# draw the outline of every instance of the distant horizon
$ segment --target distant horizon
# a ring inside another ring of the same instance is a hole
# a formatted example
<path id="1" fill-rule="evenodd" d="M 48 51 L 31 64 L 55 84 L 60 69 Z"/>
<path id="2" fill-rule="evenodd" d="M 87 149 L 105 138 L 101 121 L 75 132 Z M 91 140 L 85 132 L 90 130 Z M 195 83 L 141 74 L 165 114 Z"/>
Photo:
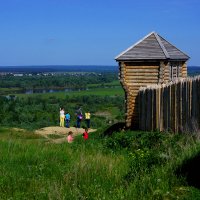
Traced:
<path id="1" fill-rule="evenodd" d="M 9 67 L 16 67 L 20 68 L 21 67 L 25 68 L 28 67 L 26 68 L 33 67 L 53 67 L 57 66 L 64 67 L 105 67 L 103 66 L 112 67 L 118 67 L 118 64 L 114 65 L 103 65 L 93 64 L 95 65 L 91 64 L 89 65 L 85 64 L 79 65 L 81 64 L 65 65 L 60 64 L 62 65 L 57 64 L 59 65 L 52 64 L 54 65 L 49 64 L 51 65 L 6 65 L 8 66 L 4 65 L 0 66 L 0 68 Z M 187 67 L 200 67 L 200 65 L 187 65 Z"/>
<path id="2" fill-rule="evenodd" d="M 35 66 L 0 66 L 0 73 L 47 73 L 66 72 L 119 72 L 119 68 L 118 65 L 39 65 Z M 200 71 L 200 66 L 188 66 L 188 71 Z"/>
<path id="3" fill-rule="evenodd" d="M 118 64 L 116 65 L 103 65 L 93 64 L 95 65 L 91 64 L 87 65 L 88 64 L 83 64 L 82 65 L 80 64 L 67 65 L 61 64 L 56 65 L 58 64 L 55 64 L 51 65 L 53 64 L 48 65 L 44 64 L 45 65 L 3 65 L 5 66 L 1 65 L 0 67 L 46 67 L 53 66 L 51 67 L 56 66 L 64 66 L 62 67 L 67 66 L 65 67 L 70 66 L 70 67 L 75 66 L 75 67 L 78 66 L 94 66 L 92 67 L 97 66 L 106 66 L 110 67 L 109 66 L 111 67 L 118 66 Z"/>

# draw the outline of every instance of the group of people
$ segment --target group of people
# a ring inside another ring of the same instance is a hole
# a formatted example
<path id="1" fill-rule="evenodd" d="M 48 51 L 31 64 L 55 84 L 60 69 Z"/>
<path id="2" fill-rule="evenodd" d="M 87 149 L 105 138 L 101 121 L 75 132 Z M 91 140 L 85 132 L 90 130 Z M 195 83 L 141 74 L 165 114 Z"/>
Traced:
<path id="1" fill-rule="evenodd" d="M 67 138 L 68 143 L 72 143 L 74 139 L 73 132 L 71 131 L 69 131 Z M 87 140 L 89 136 L 88 133 L 88 128 L 85 128 L 85 130 L 83 134 L 84 135 L 82 135 L 84 140 Z"/>
<path id="2" fill-rule="evenodd" d="M 79 108 L 76 112 L 76 127 L 79 128 L 81 127 L 81 122 L 83 119 L 84 118 L 85 120 L 87 127 L 84 132 L 83 135 L 84 140 L 87 140 L 88 138 L 88 130 L 90 127 L 90 119 L 91 115 L 90 112 L 86 112 L 84 117 L 83 116 L 83 114 L 81 108 Z M 69 113 L 70 112 L 66 112 L 65 114 L 64 108 L 60 108 L 60 125 L 61 127 L 65 127 L 70 128 L 70 121 L 71 117 Z M 69 131 L 67 138 L 68 143 L 69 143 L 73 142 L 74 138 L 73 136 L 73 132 L 71 131 Z"/>
<path id="3" fill-rule="evenodd" d="M 81 123 L 84 118 L 86 123 L 87 128 L 90 128 L 90 119 L 91 115 L 90 112 L 86 112 L 85 114 L 85 118 L 83 115 L 81 108 L 79 108 L 76 112 L 76 127 L 79 128 L 81 127 Z M 69 113 L 70 112 L 66 112 L 65 114 L 64 108 L 60 108 L 60 126 L 63 127 L 65 126 L 65 122 L 66 123 L 66 127 L 69 128 L 70 126 L 70 121 L 71 117 Z"/>

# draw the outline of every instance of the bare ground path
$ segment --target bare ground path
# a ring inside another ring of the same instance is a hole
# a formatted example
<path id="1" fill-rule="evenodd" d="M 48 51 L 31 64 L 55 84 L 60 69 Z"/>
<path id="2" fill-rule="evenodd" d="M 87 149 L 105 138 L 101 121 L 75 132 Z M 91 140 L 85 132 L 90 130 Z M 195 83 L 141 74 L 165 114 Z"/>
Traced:
<path id="1" fill-rule="evenodd" d="M 49 142 L 58 143 L 60 143 L 67 142 L 66 138 L 70 130 L 71 131 L 72 131 L 74 136 L 79 135 L 84 133 L 85 129 L 81 128 L 71 127 L 70 128 L 55 126 L 51 126 L 53 127 L 46 127 L 36 130 L 35 133 L 41 135 L 49 140 Z M 51 135 L 56 135 L 60 137 L 61 138 L 57 138 L 55 139 L 51 138 Z M 89 129 L 89 134 L 90 132 L 94 132 L 97 130 L 95 129 Z"/>

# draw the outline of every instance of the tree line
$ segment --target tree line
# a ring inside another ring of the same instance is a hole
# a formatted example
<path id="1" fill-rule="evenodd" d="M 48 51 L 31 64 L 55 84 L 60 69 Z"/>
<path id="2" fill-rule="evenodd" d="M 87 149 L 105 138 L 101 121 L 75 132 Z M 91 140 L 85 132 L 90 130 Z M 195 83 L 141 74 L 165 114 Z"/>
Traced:
<path id="1" fill-rule="evenodd" d="M 44 76 L 40 75 L 40 76 L 36 75 L 30 76 L 20 76 L 22 77 L 14 76 L 2 76 L 0 80 L 0 88 L 12 88 L 14 87 L 24 89 L 45 88 L 86 88 L 88 84 L 95 84 L 108 83 L 117 80 L 117 73 L 70 73 L 56 74 L 49 76 Z"/>

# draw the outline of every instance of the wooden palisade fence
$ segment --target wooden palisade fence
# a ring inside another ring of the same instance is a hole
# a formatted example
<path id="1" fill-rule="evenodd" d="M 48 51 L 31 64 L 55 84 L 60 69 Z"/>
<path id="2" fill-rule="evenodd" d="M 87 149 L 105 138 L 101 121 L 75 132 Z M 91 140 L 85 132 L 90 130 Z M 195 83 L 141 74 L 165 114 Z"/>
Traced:
<path id="1" fill-rule="evenodd" d="M 139 127 L 141 130 L 150 131 L 158 130 L 159 131 L 165 131 L 182 132 L 186 131 L 190 132 L 199 130 L 200 126 L 200 76 L 195 76 L 197 77 L 177 80 L 173 83 L 163 84 L 140 88 L 138 95 L 139 103 Z"/>

